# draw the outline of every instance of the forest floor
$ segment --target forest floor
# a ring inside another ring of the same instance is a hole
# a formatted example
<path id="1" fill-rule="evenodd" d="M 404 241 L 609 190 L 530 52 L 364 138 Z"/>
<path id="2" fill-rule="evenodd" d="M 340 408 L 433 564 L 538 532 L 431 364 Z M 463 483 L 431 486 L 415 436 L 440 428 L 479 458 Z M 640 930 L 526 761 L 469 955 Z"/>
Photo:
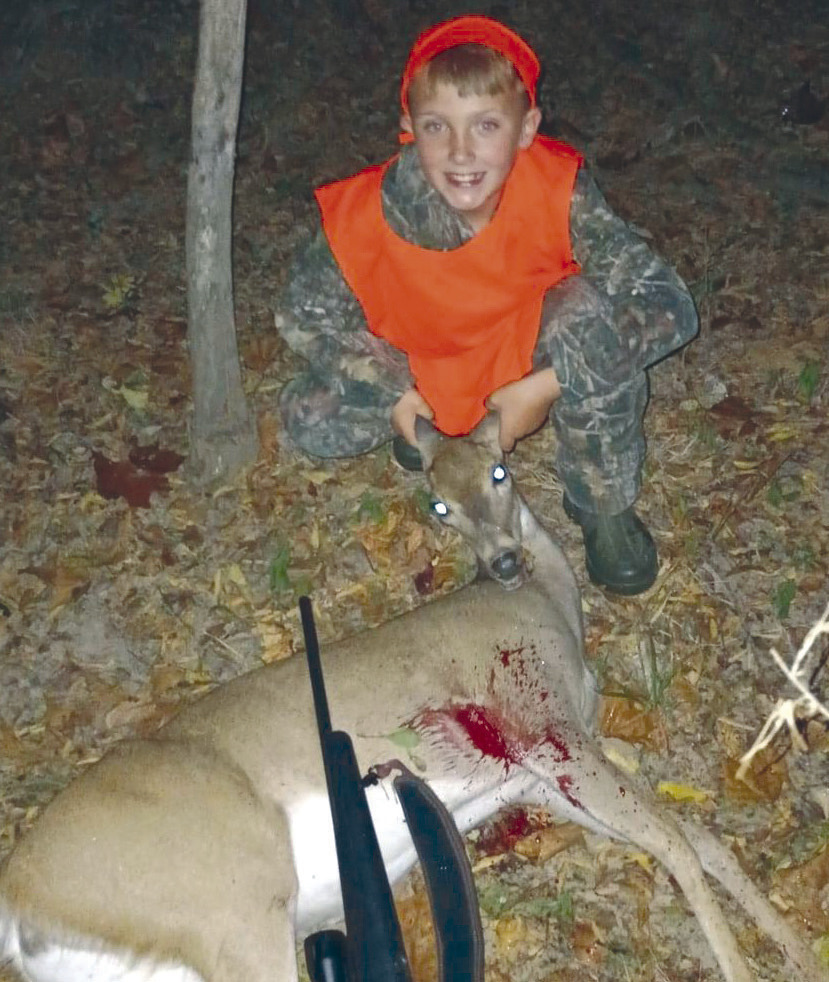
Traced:
<path id="1" fill-rule="evenodd" d="M 678 269 L 694 293 L 702 322 L 698 340 L 651 371 L 646 483 L 638 506 L 661 550 L 661 576 L 647 595 L 627 600 L 609 596 L 586 580 L 579 535 L 563 514 L 549 427 L 520 445 L 509 461 L 524 494 L 565 548 L 583 588 L 588 654 L 605 695 L 602 730 L 619 760 L 663 793 L 664 807 L 701 820 L 736 850 L 746 869 L 800 930 L 829 949 L 829 775 L 823 726 L 803 727 L 811 749 L 795 754 L 782 741 L 739 783 L 735 767 L 779 697 L 791 694 L 770 653 L 773 647 L 789 662 L 829 601 L 829 110 L 829 11 L 825 0 L 712 2 L 516 0 L 512 3 L 251 0 L 235 209 L 235 304 L 246 391 L 259 423 L 260 458 L 240 479 L 205 494 L 187 481 L 189 388 L 184 277 L 184 209 L 198 8 L 193 0 L 7 1 L 0 13 L 0 852 L 5 854 L 59 787 L 125 735 L 151 732 L 186 698 L 302 647 L 295 600 L 312 590 L 322 640 L 354 633 L 463 585 L 475 566 L 459 540 L 428 522 L 421 479 L 397 470 L 386 447 L 362 459 L 324 462 L 304 458 L 285 442 L 276 409 L 277 392 L 298 366 L 272 327 L 290 256 L 317 219 L 310 188 L 386 158 L 396 146 L 398 78 L 416 32 L 444 16 L 473 11 L 505 18 L 535 46 L 546 69 L 540 97 L 548 131 L 583 150 L 612 206 Z M 493 825 L 469 840 L 488 934 L 488 982 L 712 981 L 720 977 L 677 888 L 658 865 L 595 835 L 562 836 L 567 847 L 549 856 L 562 832 L 534 813 Z M 778 956 L 735 910 L 727 908 L 760 979 L 782 978 Z M 422 896 L 415 888 L 405 908 L 415 936 L 422 927 Z M 822 693 L 823 640 L 814 650 L 815 689 Z"/>

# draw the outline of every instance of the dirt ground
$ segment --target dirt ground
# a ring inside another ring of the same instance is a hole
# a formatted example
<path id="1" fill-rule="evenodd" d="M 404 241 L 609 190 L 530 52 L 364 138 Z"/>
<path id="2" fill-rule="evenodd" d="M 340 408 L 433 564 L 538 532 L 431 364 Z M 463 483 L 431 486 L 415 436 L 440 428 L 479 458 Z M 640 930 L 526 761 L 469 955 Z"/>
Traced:
<path id="1" fill-rule="evenodd" d="M 824 0 L 699 2 L 518 0 L 512 4 L 358 0 L 251 0 L 235 206 L 235 288 L 246 391 L 259 420 L 260 457 L 246 475 L 207 494 L 188 484 L 186 467 L 189 390 L 184 283 L 184 198 L 198 7 L 192 0 L 6 0 L 0 11 L 0 818 L 0 853 L 5 853 L 61 785 L 118 739 L 154 730 L 182 701 L 257 665 L 292 655 L 301 642 L 295 599 L 312 590 L 322 640 L 355 632 L 460 586 L 472 575 L 473 560 L 456 539 L 428 523 L 421 480 L 398 471 L 385 448 L 361 460 L 324 463 L 304 458 L 282 440 L 276 394 L 297 366 L 271 326 L 290 257 L 316 218 L 310 188 L 387 157 L 396 147 L 398 78 L 408 48 L 420 28 L 452 14 L 477 11 L 506 19 L 534 45 L 546 69 L 540 97 L 548 131 L 583 150 L 609 200 L 687 280 L 698 304 L 699 339 L 651 371 L 647 479 L 639 506 L 661 549 L 661 577 L 648 595 L 628 600 L 610 597 L 587 582 L 578 534 L 563 516 L 549 428 L 517 448 L 510 465 L 533 508 L 560 538 L 583 586 L 589 657 L 605 695 L 602 728 L 618 759 L 661 792 L 666 808 L 698 818 L 735 849 L 748 872 L 829 959 L 829 808 L 825 729 L 818 722 L 800 728 L 810 750 L 796 754 L 780 739 L 741 783 L 734 770 L 778 698 L 792 694 L 771 656 L 772 647 L 789 663 L 828 602 L 829 405 L 829 6 Z M 696 982 L 720 978 L 682 896 L 658 865 L 598 836 L 568 836 L 534 813 L 493 825 L 469 840 L 487 929 L 489 982 L 585 982 L 593 980 Z M 730 907 L 726 907 L 760 979 L 783 978 L 775 951 Z M 818 639 L 808 663 L 815 692 L 822 694 L 825 639 Z M 404 911 L 416 937 L 422 929 L 422 897 L 415 888 Z M 566 847 L 549 859 L 546 842 L 563 834 Z"/>

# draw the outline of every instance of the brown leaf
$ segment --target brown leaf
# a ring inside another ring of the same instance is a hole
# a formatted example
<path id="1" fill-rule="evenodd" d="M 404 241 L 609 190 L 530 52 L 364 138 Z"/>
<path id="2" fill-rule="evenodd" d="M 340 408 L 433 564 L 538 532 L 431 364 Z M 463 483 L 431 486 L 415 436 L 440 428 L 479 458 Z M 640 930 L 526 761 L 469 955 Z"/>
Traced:
<path id="1" fill-rule="evenodd" d="M 822 933 L 829 931 L 829 915 L 820 901 L 829 882 L 829 848 L 825 848 L 806 862 L 796 866 L 777 871 L 774 876 L 775 885 L 780 896 L 802 919 L 811 931 Z"/>
<path id="2" fill-rule="evenodd" d="M 81 596 L 88 588 L 90 580 L 88 571 L 71 563 L 64 563 L 59 561 L 51 565 L 44 565 L 27 567 L 22 571 L 34 575 L 53 588 L 53 593 L 49 608 L 53 610 Z"/>
<path id="3" fill-rule="evenodd" d="M 622 697 L 606 696 L 601 699 L 600 716 L 600 730 L 603 736 L 617 738 L 659 752 L 665 752 L 668 748 L 667 731 L 662 713 L 659 709 L 646 710 L 636 701 Z"/>
<path id="4" fill-rule="evenodd" d="M 395 905 L 411 970 L 413 982 L 434 982 L 438 977 L 437 955 L 436 942 L 432 922 L 429 900 L 424 884 L 420 880 L 409 896 L 395 896 Z"/>
<path id="5" fill-rule="evenodd" d="M 153 492 L 160 492 L 169 490 L 169 485 L 164 475 L 142 472 L 129 461 L 118 462 L 109 460 L 105 455 L 93 451 L 93 462 L 97 480 L 97 489 L 101 496 L 108 499 L 123 497 L 131 507 L 150 507 L 150 497 Z"/>
<path id="6" fill-rule="evenodd" d="M 744 780 L 738 780 L 736 774 L 740 761 L 732 757 L 725 760 L 723 767 L 723 783 L 726 794 L 734 801 L 747 804 L 760 801 L 773 802 L 779 798 L 788 776 L 785 758 L 781 757 L 779 749 L 768 746 L 753 757 Z"/>
<path id="7" fill-rule="evenodd" d="M 580 844 L 584 841 L 583 828 L 569 821 L 561 824 L 553 825 L 534 831 L 515 842 L 514 851 L 525 858 L 541 863 L 576 844 Z"/>
<path id="8" fill-rule="evenodd" d="M 242 350 L 242 359 L 246 367 L 252 371 L 261 373 L 273 362 L 276 354 L 282 344 L 281 337 L 274 332 L 264 335 L 255 336 Z"/>
<path id="9" fill-rule="evenodd" d="M 603 935 L 594 921 L 578 921 L 574 925 L 571 935 L 571 943 L 576 957 L 582 964 L 593 965 L 600 965 L 604 963 L 606 956 L 606 952 Z"/>
<path id="10" fill-rule="evenodd" d="M 531 812 L 525 807 L 517 806 L 500 813 L 497 818 L 481 827 L 476 845 L 477 854 L 488 856 L 504 854 L 512 850 L 517 842 L 548 826 L 551 822 L 546 813 Z"/>
<path id="11" fill-rule="evenodd" d="M 152 721 L 158 717 L 160 710 L 151 702 L 134 699 L 126 699 L 116 705 L 106 714 L 105 721 L 108 728 L 112 729 L 124 727 L 135 729 Z"/>
<path id="12" fill-rule="evenodd" d="M 259 453 L 259 459 L 272 460 L 276 456 L 279 446 L 279 425 L 274 415 L 268 412 L 263 412 L 258 419 Z"/>
<path id="13" fill-rule="evenodd" d="M 424 596 L 431 594 L 434 590 L 435 584 L 434 566 L 430 562 L 418 573 L 413 578 L 414 585 L 419 595 Z"/>
<path id="14" fill-rule="evenodd" d="M 128 456 L 130 462 L 138 468 L 157 474 L 169 473 L 177 470 L 185 458 L 181 455 L 170 450 L 160 449 L 157 443 L 144 447 L 139 446 L 133 443 Z"/>

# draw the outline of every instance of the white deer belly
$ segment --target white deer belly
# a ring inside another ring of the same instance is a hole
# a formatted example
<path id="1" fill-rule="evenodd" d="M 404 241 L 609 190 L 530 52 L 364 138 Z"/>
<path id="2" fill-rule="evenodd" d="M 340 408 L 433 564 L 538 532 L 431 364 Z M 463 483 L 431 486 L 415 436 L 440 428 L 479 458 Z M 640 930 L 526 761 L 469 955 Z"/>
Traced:
<path id="1" fill-rule="evenodd" d="M 327 795 L 317 795 L 295 805 L 289 812 L 292 846 L 298 885 L 296 921 L 297 932 L 301 936 L 344 919 L 335 843 L 329 803 Z M 449 810 L 459 831 L 464 834 L 507 805 L 537 798 L 537 779 L 529 773 L 516 771 L 507 779 L 493 780 L 492 769 L 485 768 L 484 781 L 476 780 L 476 774 L 431 780 L 430 785 Z M 366 789 L 370 810 L 389 881 L 393 884 L 402 879 L 415 863 L 417 855 L 404 815 L 390 781 Z"/>

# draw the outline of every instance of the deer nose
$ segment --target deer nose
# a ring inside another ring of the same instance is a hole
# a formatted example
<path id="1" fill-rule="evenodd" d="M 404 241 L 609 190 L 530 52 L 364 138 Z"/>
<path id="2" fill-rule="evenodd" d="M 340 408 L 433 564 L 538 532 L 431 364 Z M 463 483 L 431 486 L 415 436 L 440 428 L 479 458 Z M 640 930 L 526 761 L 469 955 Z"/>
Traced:
<path id="1" fill-rule="evenodd" d="M 495 577 L 502 580 L 509 580 L 517 576 L 520 570 L 519 560 L 515 551 L 511 550 L 507 550 L 499 554 L 491 563 L 491 568 Z"/>

